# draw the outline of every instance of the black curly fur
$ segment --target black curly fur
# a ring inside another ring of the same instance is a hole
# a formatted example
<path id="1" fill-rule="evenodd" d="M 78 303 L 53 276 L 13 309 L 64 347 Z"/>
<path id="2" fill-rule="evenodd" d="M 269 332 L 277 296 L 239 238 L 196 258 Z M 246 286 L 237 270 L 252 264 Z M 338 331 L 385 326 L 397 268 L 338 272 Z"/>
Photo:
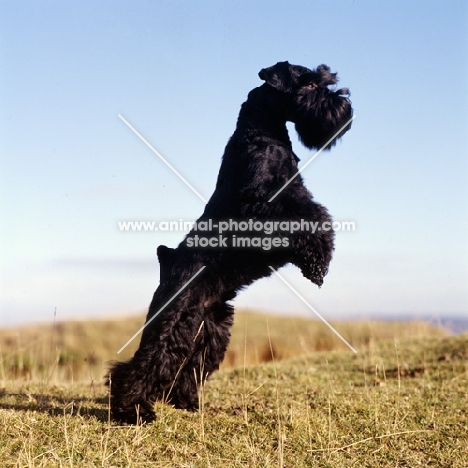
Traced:
<path id="1" fill-rule="evenodd" d="M 197 248 L 188 246 L 188 241 L 201 232 L 191 231 L 175 250 L 161 245 L 158 249 L 161 273 L 161 279 L 150 306 L 146 322 L 204 266 L 202 273 L 185 289 L 144 329 L 139 348 L 129 361 L 111 363 L 108 378 L 110 389 L 112 418 L 121 422 L 151 421 L 154 417 L 153 403 L 160 398 L 177 407 L 192 410 L 198 408 L 198 391 L 209 376 L 219 368 L 228 345 L 233 318 L 233 307 L 229 303 L 241 289 L 258 279 L 272 274 L 269 265 L 276 269 L 288 263 L 296 264 L 305 276 L 320 287 L 327 272 L 334 246 L 334 231 L 298 232 L 288 235 L 289 247 L 273 249 Z M 286 125 L 287 120 L 294 122 L 301 141 L 308 148 L 320 148 L 353 116 L 347 89 L 333 90 L 328 87 L 337 83 L 336 75 L 324 64 L 314 70 L 281 62 L 258 73 L 265 83 L 251 91 L 239 114 L 236 130 L 226 146 L 215 190 L 198 221 L 254 219 L 264 221 L 287 221 L 304 219 L 321 223 L 332 220 L 325 207 L 315 202 L 299 174 L 272 202 L 267 202 L 297 171 L 298 158 L 293 152 Z M 328 150 L 349 129 L 349 125 L 327 146 Z M 218 237 L 218 232 L 202 232 L 205 237 Z M 229 246 L 235 232 L 225 232 Z M 269 237 L 284 236 L 284 232 L 275 232 Z M 258 237 L 263 233 L 241 233 Z"/>

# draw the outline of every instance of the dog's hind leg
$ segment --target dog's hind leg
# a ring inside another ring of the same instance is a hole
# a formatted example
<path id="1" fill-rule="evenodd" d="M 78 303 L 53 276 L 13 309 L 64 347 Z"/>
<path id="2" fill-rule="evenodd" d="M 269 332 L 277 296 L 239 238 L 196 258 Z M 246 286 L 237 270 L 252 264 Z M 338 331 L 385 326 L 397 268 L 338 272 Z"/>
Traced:
<path id="1" fill-rule="evenodd" d="M 190 356 L 179 371 L 177 378 L 171 388 L 167 400 L 177 408 L 192 409 L 198 409 L 198 397 L 199 391 L 211 374 L 218 370 L 229 344 L 230 332 L 233 322 L 234 311 L 233 306 L 224 301 L 234 298 L 235 294 L 230 292 L 206 298 L 200 305 L 200 310 L 203 310 L 203 318 L 193 339 L 194 347 Z M 205 291 L 210 290 L 205 287 Z"/>

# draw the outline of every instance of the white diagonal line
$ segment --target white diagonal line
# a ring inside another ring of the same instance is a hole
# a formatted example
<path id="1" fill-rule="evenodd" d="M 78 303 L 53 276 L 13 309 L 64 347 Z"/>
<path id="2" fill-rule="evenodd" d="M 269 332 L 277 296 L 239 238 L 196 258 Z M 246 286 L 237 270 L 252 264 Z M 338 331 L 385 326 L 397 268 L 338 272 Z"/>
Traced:
<path id="1" fill-rule="evenodd" d="M 116 353 L 119 354 L 139 335 L 144 329 L 147 326 L 158 316 L 160 312 L 164 310 L 166 306 L 167 306 L 188 286 L 207 266 L 202 266 L 200 270 L 183 286 L 151 317 L 151 319 L 146 322 L 143 327 L 140 328 L 125 345 L 121 347 L 121 349 Z"/>
<path id="2" fill-rule="evenodd" d="M 205 204 L 207 201 L 179 172 L 159 153 L 140 133 L 122 116 L 119 113 L 118 116 L 138 137 L 158 156 L 177 176 L 197 195 Z"/>
<path id="3" fill-rule="evenodd" d="M 267 201 L 270 202 L 286 188 L 305 168 L 325 149 L 329 143 L 333 141 L 340 133 L 345 128 L 350 125 L 353 120 L 357 117 L 355 115 L 346 123 L 326 142 L 312 157 L 308 162 L 303 165 L 301 169 L 300 169 Z"/>
<path id="4" fill-rule="evenodd" d="M 321 319 L 332 331 L 334 333 L 355 353 L 357 353 L 356 349 L 350 344 L 348 342 L 334 327 L 329 324 L 325 318 L 320 315 L 318 311 L 317 311 L 287 282 L 272 266 L 268 266 L 296 295 L 301 301 Z"/>

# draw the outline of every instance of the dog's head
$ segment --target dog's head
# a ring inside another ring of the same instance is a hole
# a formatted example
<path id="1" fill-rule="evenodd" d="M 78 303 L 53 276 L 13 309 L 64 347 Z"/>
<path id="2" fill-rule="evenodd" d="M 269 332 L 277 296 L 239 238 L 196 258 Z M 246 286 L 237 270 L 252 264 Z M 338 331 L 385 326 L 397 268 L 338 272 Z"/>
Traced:
<path id="1" fill-rule="evenodd" d="M 269 86 L 284 94 L 289 96 L 288 120 L 294 122 L 296 130 L 302 143 L 310 149 L 330 149 L 343 134 L 350 129 L 353 112 L 349 98 L 349 90 L 345 88 L 336 90 L 332 87 L 338 82 L 337 73 L 332 73 L 327 65 L 320 65 L 314 70 L 296 65 L 292 65 L 287 62 L 279 62 L 275 65 L 261 70 L 258 75 Z"/>

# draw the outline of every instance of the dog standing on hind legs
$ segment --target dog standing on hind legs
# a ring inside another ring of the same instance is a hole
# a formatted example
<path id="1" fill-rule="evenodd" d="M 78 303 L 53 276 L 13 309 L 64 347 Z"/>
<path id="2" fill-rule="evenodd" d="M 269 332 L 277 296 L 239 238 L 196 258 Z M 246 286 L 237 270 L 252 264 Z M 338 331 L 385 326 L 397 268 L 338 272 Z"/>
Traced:
<path id="1" fill-rule="evenodd" d="M 301 142 L 309 149 L 331 148 L 350 127 L 353 113 L 347 89 L 332 89 L 338 80 L 327 65 L 321 65 L 314 70 L 280 61 L 274 66 L 261 70 L 259 74 L 264 84 L 252 90 L 241 108 L 236 129 L 226 146 L 215 190 L 196 225 L 212 220 L 213 228 L 199 233 L 211 242 L 212 247 L 202 247 L 196 243 L 198 231 L 194 228 L 175 250 L 159 245 L 160 284 L 153 296 L 138 350 L 129 361 L 111 363 L 108 378 L 110 389 L 111 413 L 114 420 L 125 423 L 150 422 L 154 417 L 153 403 L 161 398 L 177 408 L 198 409 L 198 391 L 209 376 L 219 368 L 228 345 L 233 318 L 233 307 L 229 303 L 241 289 L 255 281 L 272 273 L 270 266 L 276 269 L 288 263 L 298 266 L 305 277 L 320 287 L 328 270 L 334 246 L 334 234 L 332 230 L 297 231 L 287 236 L 279 230 L 267 235 L 263 232 L 246 233 L 249 237 L 276 238 L 281 240 L 275 247 L 240 248 L 234 246 L 236 232 L 231 229 L 224 233 L 224 242 L 216 229 L 220 222 L 229 220 L 282 221 L 314 221 L 321 225 L 332 220 L 326 208 L 315 202 L 298 174 L 298 158 L 293 152 L 286 125 L 288 121 L 293 122 Z M 187 286 L 188 282 L 202 269 L 201 273 Z M 172 297 L 173 301 L 160 310 Z"/>

